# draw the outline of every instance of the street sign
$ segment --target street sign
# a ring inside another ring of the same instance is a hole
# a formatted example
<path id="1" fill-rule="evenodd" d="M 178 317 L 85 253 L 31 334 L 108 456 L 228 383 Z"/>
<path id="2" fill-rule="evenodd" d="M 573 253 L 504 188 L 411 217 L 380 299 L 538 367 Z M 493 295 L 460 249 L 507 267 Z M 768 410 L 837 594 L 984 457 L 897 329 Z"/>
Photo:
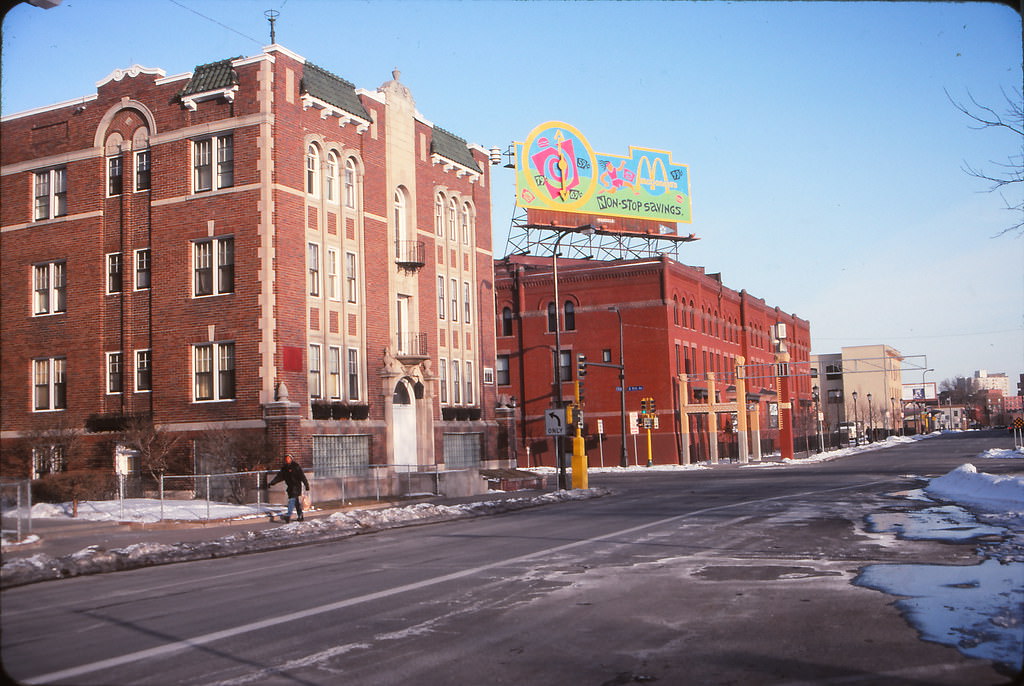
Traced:
<path id="1" fill-rule="evenodd" d="M 604 428 L 603 419 L 598 419 L 597 422 L 597 433 L 600 434 L 604 434 Z"/>
<path id="2" fill-rule="evenodd" d="M 546 435 L 558 436 L 562 435 L 566 435 L 566 426 L 564 410 L 554 408 L 550 408 L 545 415 L 545 425 Z"/>
<path id="3" fill-rule="evenodd" d="M 644 386 L 640 385 L 636 385 L 632 386 L 627 386 L 627 391 L 640 391 L 644 390 Z"/>
<path id="4" fill-rule="evenodd" d="M 638 413 L 631 411 L 629 414 L 629 421 L 630 433 L 634 435 L 639 434 L 639 428 L 637 425 Z"/>

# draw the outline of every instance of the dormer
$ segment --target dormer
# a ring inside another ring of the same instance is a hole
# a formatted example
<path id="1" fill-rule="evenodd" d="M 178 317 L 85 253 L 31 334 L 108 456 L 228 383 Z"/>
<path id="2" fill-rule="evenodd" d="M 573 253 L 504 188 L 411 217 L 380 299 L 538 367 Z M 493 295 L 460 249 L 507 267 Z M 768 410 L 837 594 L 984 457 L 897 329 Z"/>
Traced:
<path id="1" fill-rule="evenodd" d="M 235 95 L 239 89 L 237 74 L 232 65 L 232 59 L 225 59 L 220 61 L 204 65 L 197 66 L 187 84 L 179 94 L 182 103 L 189 111 L 196 111 L 199 102 L 222 98 L 228 102 L 233 102 Z"/>

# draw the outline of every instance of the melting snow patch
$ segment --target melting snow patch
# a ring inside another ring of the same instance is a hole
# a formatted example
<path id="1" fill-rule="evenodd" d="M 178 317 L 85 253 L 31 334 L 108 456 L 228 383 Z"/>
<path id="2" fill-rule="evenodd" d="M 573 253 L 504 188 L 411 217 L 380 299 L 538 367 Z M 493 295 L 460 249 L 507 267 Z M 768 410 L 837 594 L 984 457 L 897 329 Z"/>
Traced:
<path id="1" fill-rule="evenodd" d="M 932 480 L 924 489 L 929 496 L 949 502 L 956 502 L 986 512 L 1015 513 L 1024 512 L 1024 476 L 1004 476 L 981 473 L 971 464 L 965 464 L 943 476 Z"/>

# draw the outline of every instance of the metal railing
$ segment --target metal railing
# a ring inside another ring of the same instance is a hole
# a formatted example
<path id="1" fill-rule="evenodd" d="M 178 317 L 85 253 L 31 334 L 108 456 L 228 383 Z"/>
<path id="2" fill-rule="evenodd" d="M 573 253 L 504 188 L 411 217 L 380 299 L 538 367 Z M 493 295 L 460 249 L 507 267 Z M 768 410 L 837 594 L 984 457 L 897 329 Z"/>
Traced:
<path id="1" fill-rule="evenodd" d="M 32 534 L 32 511 L 31 480 L 0 480 L 0 508 L 2 524 L 0 534 L 4 541 L 20 542 Z"/>
<path id="2" fill-rule="evenodd" d="M 160 509 L 160 520 L 165 518 L 165 502 L 170 494 L 178 494 L 188 497 L 175 499 L 196 500 L 205 501 L 206 513 L 205 520 L 210 520 L 210 504 L 216 502 L 220 502 L 243 506 L 253 506 L 258 514 L 268 510 L 269 502 L 264 502 L 263 491 L 273 471 L 247 471 L 211 474 L 191 475 L 161 475 L 159 487 Z"/>

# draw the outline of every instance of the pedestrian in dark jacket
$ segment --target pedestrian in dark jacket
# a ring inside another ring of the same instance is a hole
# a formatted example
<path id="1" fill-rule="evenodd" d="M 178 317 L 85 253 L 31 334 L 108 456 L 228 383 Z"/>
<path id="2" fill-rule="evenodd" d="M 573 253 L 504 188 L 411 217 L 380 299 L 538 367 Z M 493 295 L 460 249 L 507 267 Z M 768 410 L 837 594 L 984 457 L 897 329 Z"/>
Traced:
<path id="1" fill-rule="evenodd" d="M 288 500 L 287 514 L 281 517 L 286 523 L 290 521 L 293 509 L 297 512 L 297 521 L 303 521 L 303 511 L 300 499 L 303 484 L 308 493 L 310 487 L 307 479 L 301 467 L 293 458 L 291 454 L 286 454 L 284 458 L 284 464 L 275 477 L 268 483 L 268 487 L 281 481 L 285 481 Z"/>

